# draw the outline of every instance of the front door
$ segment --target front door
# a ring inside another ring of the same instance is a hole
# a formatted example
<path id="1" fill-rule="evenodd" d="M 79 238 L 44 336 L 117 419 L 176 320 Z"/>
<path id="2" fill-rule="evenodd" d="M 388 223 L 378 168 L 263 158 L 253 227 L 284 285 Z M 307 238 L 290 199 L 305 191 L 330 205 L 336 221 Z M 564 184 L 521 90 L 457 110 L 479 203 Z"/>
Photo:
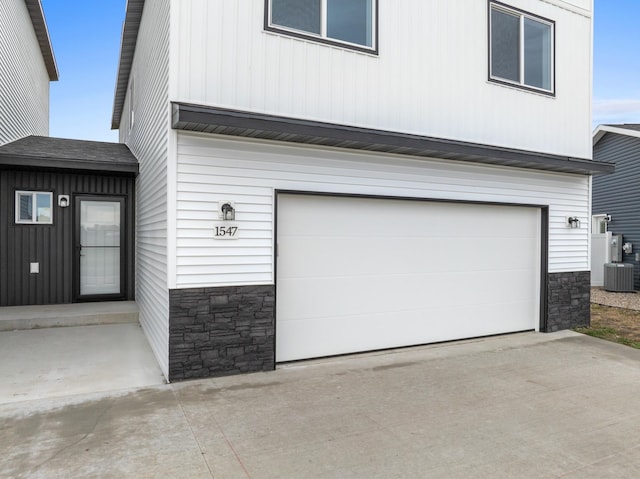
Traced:
<path id="1" fill-rule="evenodd" d="M 76 300 L 82 301 L 108 299 L 122 299 L 124 295 L 124 233 L 124 227 L 123 223 L 125 203 L 124 198 L 116 197 L 77 196 L 75 206 L 76 232 L 75 236 L 76 246 L 76 269 Z"/>

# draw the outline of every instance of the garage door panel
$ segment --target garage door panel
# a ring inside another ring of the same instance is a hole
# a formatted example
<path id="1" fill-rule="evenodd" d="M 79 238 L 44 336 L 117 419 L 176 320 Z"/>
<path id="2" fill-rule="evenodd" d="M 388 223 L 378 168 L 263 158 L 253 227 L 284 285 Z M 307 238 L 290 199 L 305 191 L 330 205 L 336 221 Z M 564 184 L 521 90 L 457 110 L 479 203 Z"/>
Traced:
<path id="1" fill-rule="evenodd" d="M 533 310 L 536 305 L 516 303 L 502 303 L 499 308 L 490 304 L 461 307 L 442 306 L 426 309 L 342 316 L 323 317 L 302 321 L 288 321 L 280 324 L 276 346 L 279 361 L 286 361 L 309 357 L 317 357 L 344 354 L 360 351 L 374 350 L 424 344 L 526 330 L 530 328 L 530 322 L 526 320 L 514 321 L 523 307 Z M 494 315 L 494 321 L 490 324 L 479 319 L 489 314 Z M 310 343 L 301 342 L 298 338 L 312 335 L 315 340 Z M 371 330 L 378 332 L 373 336 L 367 334 Z M 452 329 L 460 333 L 452 335 Z M 282 343 L 289 346 L 281 348 Z"/>
<path id="2" fill-rule="evenodd" d="M 280 268 L 285 272 L 282 277 L 308 277 L 313 274 L 322 277 L 338 272 L 342 275 L 344 270 L 341 266 L 348 262 L 350 274 L 375 274 L 382 271 L 392 274 L 423 272 L 427 270 L 434 273 L 456 271 L 467 271 L 471 268 L 476 271 L 491 271 L 500 266 L 501 258 L 509 258 L 509 265 L 515 269 L 531 269 L 530 252 L 539 248 L 537 237 L 518 237 L 508 240 L 492 238 L 410 238 L 394 239 L 365 237 L 353 238 L 319 238 L 309 237 L 284 237 L 278 241 L 278 250 L 283 253 L 278 259 Z M 355 252 L 351 246 L 356 240 L 360 246 Z M 302 256 L 307 256 L 304 262 L 296 260 Z"/>
<path id="3" fill-rule="evenodd" d="M 453 303 L 468 306 L 481 305 L 489 302 L 496 305 L 500 302 L 528 301 L 537 286 L 535 280 L 524 277 L 521 271 L 507 272 L 494 271 L 489 274 L 485 272 L 448 274 L 424 274 L 383 276 L 379 275 L 283 280 L 278 281 L 278 289 L 287 291 L 286 295 L 278 294 L 278 321 L 293 318 L 308 318 L 330 316 L 332 311 L 339 311 L 343 314 L 352 314 L 382 312 L 392 312 L 406 305 L 449 305 Z M 499 289 L 501 294 L 496 294 L 495 289 Z"/>
<path id="4" fill-rule="evenodd" d="M 276 361 L 283 361 L 525 330 L 536 328 L 539 319 L 540 259 L 540 210 L 535 208 L 358 198 L 278 195 L 278 234 L 276 328 Z"/>

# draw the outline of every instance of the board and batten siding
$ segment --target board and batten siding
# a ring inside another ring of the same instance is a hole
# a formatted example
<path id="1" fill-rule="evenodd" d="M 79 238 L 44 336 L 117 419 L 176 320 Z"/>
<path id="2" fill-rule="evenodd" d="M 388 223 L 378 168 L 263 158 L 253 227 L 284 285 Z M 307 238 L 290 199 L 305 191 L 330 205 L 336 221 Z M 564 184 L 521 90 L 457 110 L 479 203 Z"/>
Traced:
<path id="1" fill-rule="evenodd" d="M 0 4 L 0 145 L 30 135 L 48 136 L 49 132 L 49 77 L 26 5 L 23 0 L 3 0 Z"/>
<path id="2" fill-rule="evenodd" d="M 275 189 L 346 194 L 543 205 L 549 205 L 549 272 L 589 271 L 588 253 L 589 177 L 484 165 L 475 165 L 452 161 L 424 159 L 315 147 L 297 146 L 254 140 L 242 140 L 180 132 L 178 136 L 177 249 L 177 287 L 182 288 L 258 284 L 270 284 L 274 282 L 273 251 L 275 226 L 274 207 Z M 234 200 L 240 236 L 237 240 L 214 240 L 213 235 L 214 223 L 218 221 L 217 206 L 220 200 Z M 581 229 L 570 229 L 565 226 L 565 216 L 578 216 L 582 222 Z"/>
<path id="3" fill-rule="evenodd" d="M 609 175 L 596 176 L 593 180 L 592 207 L 593 214 L 611 214 L 612 220 L 608 225 L 608 230 L 614 234 L 622 234 L 625 242 L 633 243 L 633 252 L 629 254 L 623 254 L 623 262 L 634 264 L 634 285 L 636 289 L 640 287 L 640 265 L 635 259 L 635 253 L 640 251 L 640 186 L 640 138 L 611 133 L 607 133 L 594 147 L 594 157 L 599 161 L 611 162 L 615 164 L 615 172 Z"/>
<path id="4" fill-rule="evenodd" d="M 555 97 L 488 82 L 488 4 L 486 0 L 472 1 L 413 0 L 379 1 L 379 55 L 369 54 L 263 30 L 265 0 L 212 1 L 193 0 L 175 3 L 173 23 L 177 54 L 176 101 L 465 141 L 582 158 L 591 158 L 591 45 L 592 19 L 591 3 L 586 0 L 510 0 L 508 4 L 556 22 L 555 51 Z"/>
<path id="5" fill-rule="evenodd" d="M 128 91 L 120 127 L 120 141 L 125 142 L 139 161 L 140 171 L 136 185 L 137 196 L 136 223 L 136 300 L 140 313 L 140 322 L 164 373 L 168 378 L 168 339 L 169 295 L 167 275 L 167 168 L 169 133 L 169 0 L 159 0 L 152 2 L 146 2 L 137 42 L 131 77 L 134 83 L 134 94 Z M 133 97 L 134 122 L 130 125 L 129 108 Z"/>

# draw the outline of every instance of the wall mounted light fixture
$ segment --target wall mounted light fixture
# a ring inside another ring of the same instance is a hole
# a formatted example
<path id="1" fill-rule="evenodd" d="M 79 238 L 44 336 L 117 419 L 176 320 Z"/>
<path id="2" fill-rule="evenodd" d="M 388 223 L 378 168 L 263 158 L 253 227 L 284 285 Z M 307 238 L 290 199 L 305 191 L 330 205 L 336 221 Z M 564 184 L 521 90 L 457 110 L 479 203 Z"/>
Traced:
<path id="1" fill-rule="evenodd" d="M 58 195 L 58 204 L 61 208 L 65 208 L 69 206 L 70 202 L 69 195 Z"/>
<path id="2" fill-rule="evenodd" d="M 580 228 L 580 219 L 576 216 L 568 216 L 566 220 L 569 228 Z"/>
<path id="3" fill-rule="evenodd" d="M 219 205 L 220 214 L 222 219 L 231 221 L 235 220 L 235 206 L 233 202 L 229 201 L 222 201 Z"/>

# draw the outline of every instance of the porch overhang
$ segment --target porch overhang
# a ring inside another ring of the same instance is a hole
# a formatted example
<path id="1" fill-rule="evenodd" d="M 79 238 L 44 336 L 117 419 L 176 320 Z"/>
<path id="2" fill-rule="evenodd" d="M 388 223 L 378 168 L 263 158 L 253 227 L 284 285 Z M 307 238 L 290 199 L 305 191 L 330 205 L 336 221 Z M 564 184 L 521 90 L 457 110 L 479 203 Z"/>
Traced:
<path id="1" fill-rule="evenodd" d="M 7 168 L 58 170 L 66 170 L 123 175 L 137 176 L 139 169 L 138 161 L 125 144 L 33 136 L 29 136 L 10 143 L 0 146 L 0 169 Z"/>
<path id="2" fill-rule="evenodd" d="M 317 145 L 358 150 L 451 160 L 585 175 L 613 173 L 614 164 L 584 159 L 527 151 L 425 136 L 286 117 L 176 102 L 172 104 L 172 128 L 181 130 L 313 145 Z"/>

